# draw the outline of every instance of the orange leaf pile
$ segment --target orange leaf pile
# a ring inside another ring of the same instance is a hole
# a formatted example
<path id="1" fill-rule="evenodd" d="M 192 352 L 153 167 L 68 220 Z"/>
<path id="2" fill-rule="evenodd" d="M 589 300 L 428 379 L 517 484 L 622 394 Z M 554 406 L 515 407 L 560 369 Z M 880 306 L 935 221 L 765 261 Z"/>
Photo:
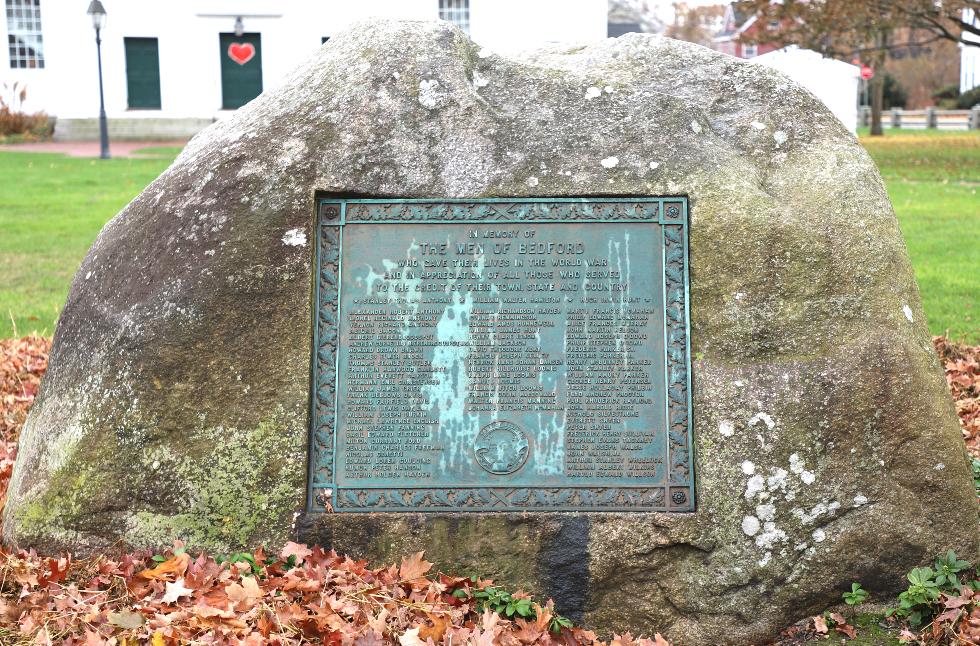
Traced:
<path id="1" fill-rule="evenodd" d="M 934 345 L 944 365 L 946 379 L 955 403 L 967 449 L 975 457 L 980 458 L 980 346 L 970 346 L 953 342 L 946 337 L 934 337 Z"/>
<path id="2" fill-rule="evenodd" d="M 591 632 L 577 628 L 564 628 L 557 635 L 547 629 L 554 609 L 535 605 L 537 620 L 508 620 L 492 612 L 477 612 L 473 599 L 454 596 L 453 591 L 470 589 L 471 580 L 434 573 L 421 552 L 404 558 L 400 564 L 376 569 L 319 547 L 288 543 L 274 559 L 260 550 L 250 556 L 255 562 L 220 563 L 208 555 L 190 556 L 179 542 L 161 563 L 144 551 L 75 561 L 69 556 L 47 557 L 31 551 L 0 552 L 0 644 L 61 644 L 72 646 L 104 644 L 169 646 L 184 643 L 260 645 L 325 644 L 344 646 L 607 646 Z M 0 510 L 5 497 L 16 451 L 18 436 L 47 365 L 50 340 L 36 336 L 0 341 Z M 610 642 L 616 646 L 670 646 L 658 634 L 654 640 L 633 638 L 627 634 Z"/>
<path id="3" fill-rule="evenodd" d="M 973 646 L 980 644 L 980 593 L 965 587 L 959 596 L 953 596 L 944 593 L 939 603 L 942 610 L 935 618 L 918 633 L 907 630 L 903 631 L 900 640 L 904 643 L 913 643 L 922 646 L 944 646 L 948 645 Z"/>
<path id="4" fill-rule="evenodd" d="M 51 343 L 49 338 L 34 335 L 18 339 L 8 339 L 0 340 L 0 509 L 3 508 L 16 454 L 18 437 L 29 409 L 37 394 L 41 378 L 47 367 L 47 361 Z"/>
<path id="5" fill-rule="evenodd" d="M 553 611 L 550 604 L 538 610 L 537 620 L 508 620 L 492 612 L 478 612 L 472 599 L 454 596 L 455 590 L 468 590 L 471 580 L 433 573 L 421 553 L 406 557 L 400 564 L 375 569 L 334 552 L 290 543 L 273 559 L 260 550 L 251 555 L 255 562 L 219 563 L 204 554 L 194 558 L 178 550 L 156 566 L 146 552 L 82 561 L 43 558 L 32 552 L 0 553 L 0 569 L 6 573 L 0 599 L 0 628 L 15 628 L 18 642 L 40 644 L 164 643 L 249 644 L 329 644 L 357 646 L 428 646 L 443 645 L 522 646 L 606 646 L 594 633 L 578 628 L 564 628 L 557 634 L 547 630 Z M 612 646 L 668 646 L 658 634 L 653 641 L 624 635 L 613 638 Z"/>

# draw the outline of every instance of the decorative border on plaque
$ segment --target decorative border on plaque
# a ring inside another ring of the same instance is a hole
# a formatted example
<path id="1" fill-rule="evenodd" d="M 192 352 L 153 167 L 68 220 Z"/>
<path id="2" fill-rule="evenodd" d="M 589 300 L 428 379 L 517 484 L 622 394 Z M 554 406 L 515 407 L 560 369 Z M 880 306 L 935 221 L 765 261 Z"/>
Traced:
<path id="1" fill-rule="evenodd" d="M 690 399 L 688 365 L 687 305 L 686 256 L 686 232 L 683 224 L 663 224 L 662 228 L 664 237 L 665 313 L 665 324 L 666 386 L 668 402 L 668 432 L 670 461 L 668 482 L 672 485 L 683 485 L 691 482 L 690 466 L 689 427 L 690 418 L 689 409 Z M 672 505 L 685 505 L 676 491 L 671 496 Z M 668 212 L 679 207 L 669 206 Z"/>
<path id="2" fill-rule="evenodd" d="M 690 366 L 687 204 L 686 198 L 590 198 L 548 198 L 465 200 L 317 200 L 317 263 L 315 281 L 314 351 L 308 498 L 308 511 L 523 511 L 536 509 L 550 511 L 694 511 L 694 500 Z M 339 295 L 343 225 L 356 222 L 385 223 L 413 222 L 518 221 L 560 222 L 568 220 L 602 222 L 647 222 L 660 224 L 663 235 L 665 366 L 669 456 L 667 485 L 556 487 L 503 487 L 373 488 L 337 487 L 332 473 L 337 403 L 337 347 L 339 328 Z"/>
<path id="3" fill-rule="evenodd" d="M 535 487 L 505 488 L 456 487 L 432 489 L 399 488 L 379 489 L 340 489 L 335 503 L 345 509 L 391 509 L 432 511 L 437 510 L 518 511 L 538 508 L 554 510 L 566 506 L 576 510 L 601 510 L 654 509 L 667 507 L 664 487 L 567 487 L 557 488 Z"/>
<path id="4" fill-rule="evenodd" d="M 340 268 L 340 257 L 342 228 L 318 225 L 316 283 L 316 314 L 314 320 L 314 345 L 312 411 L 309 481 L 313 483 L 328 483 L 333 481 L 333 446 L 336 418 L 336 369 L 339 322 L 338 315 Z M 316 492 L 323 487 L 313 486 L 307 506 L 325 507 L 329 500 L 323 500 L 324 495 L 329 498 L 328 489 Z M 321 221 L 339 220 L 341 207 L 329 205 L 320 211 Z"/>
<path id="5" fill-rule="evenodd" d="M 514 220 L 555 221 L 585 219 L 607 221 L 657 221 L 660 214 L 660 204 L 656 202 L 616 202 L 594 201 L 585 202 L 543 201 L 496 201 L 462 202 L 436 201 L 388 202 L 361 201 L 349 203 L 346 212 L 347 222 L 440 220 L 445 221 L 491 221 Z"/>

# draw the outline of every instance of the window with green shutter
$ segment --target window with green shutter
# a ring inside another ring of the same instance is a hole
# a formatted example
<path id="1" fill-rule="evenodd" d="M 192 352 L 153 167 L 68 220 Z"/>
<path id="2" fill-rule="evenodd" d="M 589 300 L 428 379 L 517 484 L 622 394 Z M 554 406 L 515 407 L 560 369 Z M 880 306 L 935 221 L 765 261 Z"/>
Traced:
<path id="1" fill-rule="evenodd" d="M 158 43 L 158 38 L 141 38 L 125 37 L 124 41 L 128 97 L 128 108 L 133 109 L 158 109 L 162 108 L 161 95 Z"/>

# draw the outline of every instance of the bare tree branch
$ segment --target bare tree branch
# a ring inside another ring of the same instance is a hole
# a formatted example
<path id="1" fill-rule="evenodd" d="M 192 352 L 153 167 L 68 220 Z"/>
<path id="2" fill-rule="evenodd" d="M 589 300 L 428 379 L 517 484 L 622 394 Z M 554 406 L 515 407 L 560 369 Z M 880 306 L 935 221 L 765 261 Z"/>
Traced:
<path id="1" fill-rule="evenodd" d="M 795 43 L 827 53 L 837 53 L 841 49 L 836 43 L 862 41 L 862 50 L 874 49 L 874 34 L 880 31 L 891 32 L 902 29 L 918 29 L 928 31 L 938 38 L 972 47 L 980 47 L 980 40 L 967 40 L 967 34 L 980 36 L 980 22 L 966 18 L 965 12 L 972 11 L 974 16 L 980 17 L 980 0 L 865 0 L 858 2 L 851 0 L 827 0 L 817 3 L 788 0 L 775 4 L 767 0 L 745 0 L 736 4 L 744 10 L 758 15 L 767 25 L 757 37 L 760 42 Z M 769 28 L 768 23 L 775 21 L 779 25 L 774 29 Z"/>

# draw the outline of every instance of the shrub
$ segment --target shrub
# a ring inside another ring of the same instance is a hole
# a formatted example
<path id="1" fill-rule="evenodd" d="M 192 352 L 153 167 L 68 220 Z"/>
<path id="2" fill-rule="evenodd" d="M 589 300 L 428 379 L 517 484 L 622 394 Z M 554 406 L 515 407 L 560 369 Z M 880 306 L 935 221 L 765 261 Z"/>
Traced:
<path id="1" fill-rule="evenodd" d="M 851 584 L 851 591 L 842 593 L 843 599 L 847 605 L 859 605 L 865 602 L 868 597 L 868 593 L 857 581 Z"/>
<path id="2" fill-rule="evenodd" d="M 900 108 L 905 108 L 908 99 L 908 95 L 906 90 L 894 76 L 886 73 L 883 79 L 884 86 L 883 89 L 883 109 Z"/>
<path id="3" fill-rule="evenodd" d="M 4 83 L 0 95 L 0 137 L 6 138 L 11 137 L 23 140 L 35 140 L 46 139 L 52 134 L 54 121 L 42 112 L 30 114 L 23 110 L 23 104 L 27 97 L 27 88 L 15 81 L 11 87 Z"/>
<path id="4" fill-rule="evenodd" d="M 935 102 L 937 107 L 943 109 L 953 109 L 956 107 L 960 94 L 959 88 L 958 84 L 954 84 L 943 87 L 932 94 L 932 97 Z"/>
<path id="5" fill-rule="evenodd" d="M 910 625 L 917 628 L 932 618 L 943 606 L 940 599 L 961 595 L 965 584 L 960 580 L 961 573 L 972 580 L 968 584 L 972 591 L 977 583 L 975 577 L 976 573 L 969 562 L 959 559 L 953 551 L 949 550 L 946 554 L 937 558 L 933 568 L 927 566 L 915 568 L 908 573 L 907 578 L 910 583 L 909 587 L 898 596 L 899 604 L 898 608 L 891 608 L 886 612 L 887 616 L 895 615 L 907 619 Z"/>
<path id="6" fill-rule="evenodd" d="M 976 105 L 980 104 L 980 85 L 970 90 L 959 95 L 955 106 L 959 109 L 969 109 Z"/>

